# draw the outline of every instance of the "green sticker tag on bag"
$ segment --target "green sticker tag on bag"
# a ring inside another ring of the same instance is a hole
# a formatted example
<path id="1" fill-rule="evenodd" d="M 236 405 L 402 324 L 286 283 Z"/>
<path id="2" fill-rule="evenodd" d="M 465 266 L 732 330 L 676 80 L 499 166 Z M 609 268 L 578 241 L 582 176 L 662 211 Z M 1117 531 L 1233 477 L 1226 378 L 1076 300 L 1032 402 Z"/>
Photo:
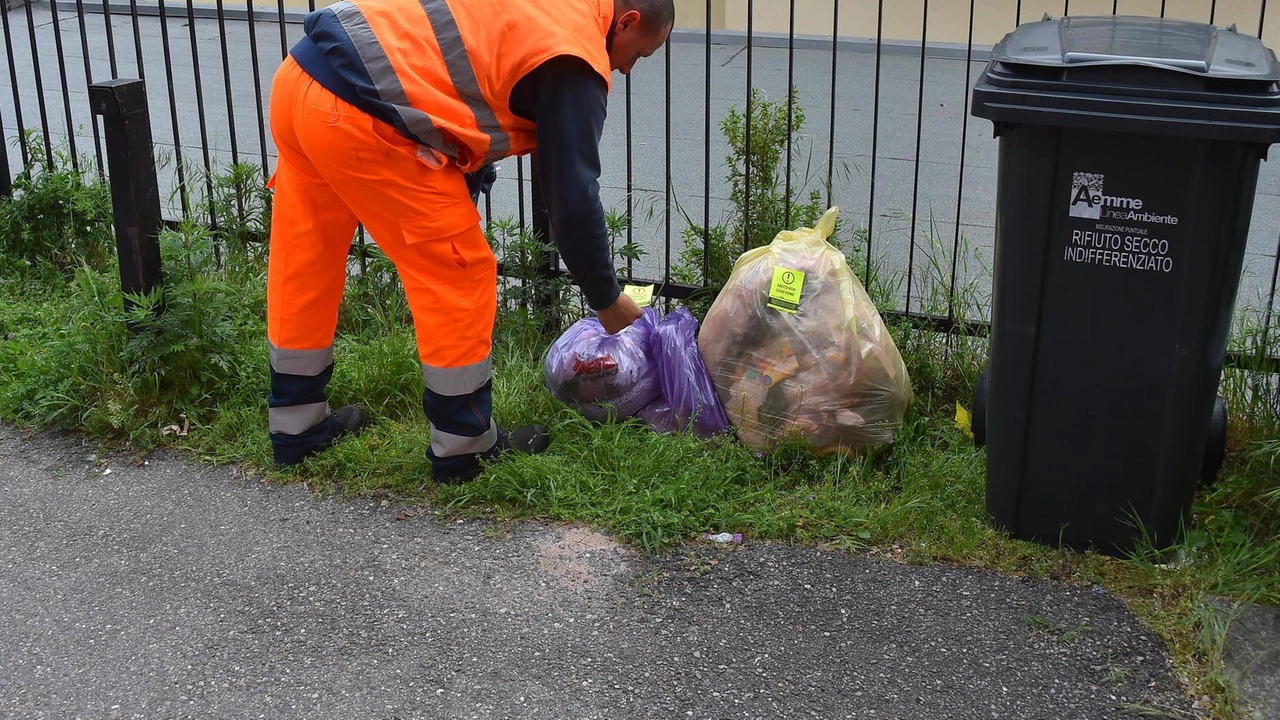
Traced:
<path id="1" fill-rule="evenodd" d="M 652 304 L 654 289 L 653 285 L 636 286 L 630 285 L 623 286 L 623 293 L 632 298 L 640 308 L 648 307 Z"/>
<path id="2" fill-rule="evenodd" d="M 798 310 L 805 278 L 805 272 L 777 266 L 774 271 L 774 277 L 770 288 L 768 307 L 790 313 L 795 314 Z"/>

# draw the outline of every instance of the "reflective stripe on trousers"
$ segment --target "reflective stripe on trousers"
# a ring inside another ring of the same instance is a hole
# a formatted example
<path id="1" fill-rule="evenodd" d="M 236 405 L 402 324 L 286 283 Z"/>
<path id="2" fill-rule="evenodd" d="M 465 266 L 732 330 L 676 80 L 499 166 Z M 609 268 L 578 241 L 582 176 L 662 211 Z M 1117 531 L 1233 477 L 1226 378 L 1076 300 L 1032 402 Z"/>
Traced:
<path id="1" fill-rule="evenodd" d="M 438 472 L 452 464 L 469 463 L 471 455 L 487 452 L 497 443 L 498 430 L 491 420 L 492 399 L 491 358 L 486 357 L 483 361 L 471 365 L 453 368 L 439 368 L 424 364 L 422 368 L 426 389 L 423 395 L 423 408 L 432 426 L 430 456 Z"/>
<path id="2" fill-rule="evenodd" d="M 325 389 L 333 370 L 333 346 L 317 350 L 303 350 L 283 349 L 269 343 L 271 378 L 271 393 L 268 399 L 269 428 L 275 460 L 282 463 L 295 463 L 329 438 L 332 431 Z"/>

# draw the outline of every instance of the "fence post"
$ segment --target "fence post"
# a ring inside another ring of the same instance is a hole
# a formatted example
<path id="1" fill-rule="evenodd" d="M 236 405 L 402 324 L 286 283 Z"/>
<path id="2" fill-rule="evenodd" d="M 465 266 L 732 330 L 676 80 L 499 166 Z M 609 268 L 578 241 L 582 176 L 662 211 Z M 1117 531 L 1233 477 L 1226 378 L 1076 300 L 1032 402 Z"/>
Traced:
<path id="1" fill-rule="evenodd" d="M 161 221 L 159 194 L 145 86 L 140 79 L 117 79 L 89 85 L 89 95 L 93 113 L 104 118 L 105 138 L 122 290 L 126 293 L 125 310 L 133 308 L 126 294 L 147 294 L 162 283 L 162 273 L 159 240 Z"/>
<path id="2" fill-rule="evenodd" d="M 542 285 L 535 294 L 534 303 L 534 311 L 543 317 L 543 332 L 552 337 L 560 334 L 561 326 L 559 288 L 555 283 L 559 276 L 557 254 L 553 251 L 538 254 L 534 259 L 542 277 Z M 540 184 L 536 152 L 530 155 L 531 207 L 532 230 L 535 237 L 544 242 L 553 243 L 550 221 Z"/>

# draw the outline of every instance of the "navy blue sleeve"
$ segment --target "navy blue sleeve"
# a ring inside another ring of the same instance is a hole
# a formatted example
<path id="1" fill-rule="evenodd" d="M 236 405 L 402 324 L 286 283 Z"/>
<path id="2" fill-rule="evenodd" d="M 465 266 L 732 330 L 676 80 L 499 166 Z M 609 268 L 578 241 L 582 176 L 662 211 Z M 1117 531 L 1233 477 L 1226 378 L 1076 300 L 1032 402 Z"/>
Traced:
<path id="1" fill-rule="evenodd" d="M 613 305 L 620 293 L 608 239 L 599 190 L 600 163 L 599 146 L 607 113 L 608 94 L 604 79 L 584 61 L 570 57 L 559 57 L 545 62 L 519 82 L 511 95 L 512 112 L 536 123 L 536 144 L 538 177 L 550 220 L 554 241 L 564 262 L 592 309 L 601 310 Z"/>

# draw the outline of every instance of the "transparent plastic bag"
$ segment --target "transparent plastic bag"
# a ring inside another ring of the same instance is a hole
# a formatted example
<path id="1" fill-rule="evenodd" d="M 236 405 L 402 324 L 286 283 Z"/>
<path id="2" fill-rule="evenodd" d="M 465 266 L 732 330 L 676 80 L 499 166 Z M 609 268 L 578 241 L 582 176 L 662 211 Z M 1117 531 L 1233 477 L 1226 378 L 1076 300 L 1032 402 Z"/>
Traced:
<path id="1" fill-rule="evenodd" d="M 612 336 L 608 334 L 595 316 L 584 317 L 573 324 L 551 346 L 544 361 L 544 381 L 553 397 L 579 412 L 590 421 L 600 423 L 613 418 L 621 420 L 635 416 L 659 396 L 658 375 L 649 353 L 650 338 L 658 319 L 657 310 L 644 309 L 644 315 L 629 327 Z"/>
<path id="2" fill-rule="evenodd" d="M 842 453 L 853 455 L 865 449 L 891 443 L 913 397 L 910 379 L 898 349 L 861 283 L 850 269 L 842 252 L 826 241 L 834 229 L 838 208 L 832 207 L 815 227 L 780 232 L 771 244 L 742 254 L 703 323 L 698 345 L 726 412 L 741 441 L 758 450 L 789 436 L 803 436 L 814 454 Z"/>
<path id="3" fill-rule="evenodd" d="M 698 321 L 687 308 L 681 307 L 664 317 L 656 326 L 650 338 L 650 354 L 656 368 L 660 390 L 660 397 L 642 411 L 641 415 L 650 428 L 658 432 L 682 432 L 687 430 L 704 439 L 708 439 L 729 429 L 729 423 L 701 356 L 697 343 Z"/>

